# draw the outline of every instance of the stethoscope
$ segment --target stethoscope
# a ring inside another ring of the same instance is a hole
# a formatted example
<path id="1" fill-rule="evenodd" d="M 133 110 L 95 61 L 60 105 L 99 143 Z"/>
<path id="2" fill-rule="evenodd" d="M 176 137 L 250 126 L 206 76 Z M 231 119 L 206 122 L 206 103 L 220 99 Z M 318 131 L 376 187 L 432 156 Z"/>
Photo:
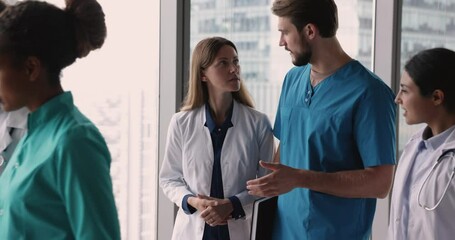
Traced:
<path id="1" fill-rule="evenodd" d="M 436 162 L 433 166 L 430 172 L 425 179 L 420 188 L 418 195 L 418 205 L 428 211 L 432 211 L 436 209 L 439 205 L 445 196 L 449 187 L 451 182 L 455 175 L 455 166 L 451 173 L 448 181 L 441 196 L 433 207 L 429 207 L 421 203 L 420 198 L 420 197 L 422 190 L 430 177 L 434 174 L 435 170 L 442 161 L 447 154 L 452 153 L 451 157 L 446 157 L 451 159 L 449 160 L 454 160 L 454 154 L 455 150 L 450 150 L 446 151 L 438 158 Z"/>

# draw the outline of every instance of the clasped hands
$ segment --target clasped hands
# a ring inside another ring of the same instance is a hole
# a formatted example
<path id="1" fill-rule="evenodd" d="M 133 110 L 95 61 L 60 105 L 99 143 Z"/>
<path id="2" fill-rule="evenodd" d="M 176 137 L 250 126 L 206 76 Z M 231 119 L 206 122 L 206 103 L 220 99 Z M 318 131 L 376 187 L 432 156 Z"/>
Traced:
<path id="1" fill-rule="evenodd" d="M 223 225 L 227 224 L 227 220 L 231 219 L 231 214 L 233 210 L 233 205 L 229 199 L 220 199 L 198 194 L 198 197 L 188 197 L 188 203 L 199 211 L 201 217 L 205 222 L 211 226 Z"/>
<path id="2" fill-rule="evenodd" d="M 296 182 L 299 178 L 299 170 L 277 163 L 267 163 L 260 160 L 260 166 L 267 169 L 272 172 L 260 178 L 248 181 L 247 184 L 248 193 L 252 195 L 265 197 L 270 196 L 276 196 L 290 191 L 298 185 Z M 229 199 L 220 199 L 198 194 L 198 196 L 188 198 L 188 203 L 199 211 L 201 216 L 208 225 L 212 226 L 223 225 L 227 224 L 227 220 L 231 219 L 231 214 L 233 210 L 233 205 Z"/>

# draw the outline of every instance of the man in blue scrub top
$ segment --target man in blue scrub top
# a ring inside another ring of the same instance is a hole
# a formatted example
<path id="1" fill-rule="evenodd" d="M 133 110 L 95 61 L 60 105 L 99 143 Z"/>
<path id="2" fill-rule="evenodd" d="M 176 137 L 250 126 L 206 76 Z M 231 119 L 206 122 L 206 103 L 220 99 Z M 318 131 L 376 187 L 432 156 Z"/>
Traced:
<path id="1" fill-rule="evenodd" d="M 341 47 L 336 37 L 336 32 L 338 25 L 336 5 L 333 0 L 275 0 L 272 9 L 273 13 L 278 16 L 278 29 L 281 33 L 279 44 L 289 51 L 295 66 L 287 74 L 284 81 L 274 127 L 274 135 L 281 141 L 273 164 L 261 163 L 262 167 L 269 169 L 273 172 L 261 178 L 246 182 L 250 194 L 261 196 L 272 196 L 279 195 L 277 216 L 275 220 L 274 239 L 298 240 L 313 239 L 369 239 L 377 198 L 385 198 L 389 192 L 395 164 L 395 124 L 396 109 L 394 103 L 394 95 L 389 87 L 357 61 L 350 58 Z"/>

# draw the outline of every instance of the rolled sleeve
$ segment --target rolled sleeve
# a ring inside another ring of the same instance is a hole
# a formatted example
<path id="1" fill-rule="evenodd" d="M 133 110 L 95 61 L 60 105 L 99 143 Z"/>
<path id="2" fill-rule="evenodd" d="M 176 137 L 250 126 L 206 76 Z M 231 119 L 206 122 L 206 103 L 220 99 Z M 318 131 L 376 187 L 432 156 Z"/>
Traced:
<path id="1" fill-rule="evenodd" d="M 190 215 L 197 211 L 197 209 L 188 204 L 188 198 L 190 197 L 194 197 L 194 195 L 188 194 L 189 195 L 185 195 L 182 201 L 182 205 L 181 205 L 184 212 L 188 215 Z"/>

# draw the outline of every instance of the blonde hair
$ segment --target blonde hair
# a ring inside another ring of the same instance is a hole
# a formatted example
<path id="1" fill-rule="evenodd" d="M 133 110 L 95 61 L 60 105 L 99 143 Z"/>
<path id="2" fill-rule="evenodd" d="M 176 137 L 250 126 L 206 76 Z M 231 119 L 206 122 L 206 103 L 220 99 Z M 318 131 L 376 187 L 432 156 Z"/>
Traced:
<path id="1" fill-rule="evenodd" d="M 193 51 L 191 63 L 188 91 L 182 106 L 181 111 L 187 111 L 198 108 L 206 103 L 209 97 L 208 89 L 206 83 L 202 81 L 202 72 L 212 64 L 219 50 L 226 45 L 231 46 L 237 52 L 236 46 L 230 41 L 221 37 L 210 37 L 202 40 L 198 43 Z M 250 107 L 254 107 L 253 101 L 242 80 L 240 82 L 240 90 L 232 93 L 233 98 L 240 103 Z"/>

